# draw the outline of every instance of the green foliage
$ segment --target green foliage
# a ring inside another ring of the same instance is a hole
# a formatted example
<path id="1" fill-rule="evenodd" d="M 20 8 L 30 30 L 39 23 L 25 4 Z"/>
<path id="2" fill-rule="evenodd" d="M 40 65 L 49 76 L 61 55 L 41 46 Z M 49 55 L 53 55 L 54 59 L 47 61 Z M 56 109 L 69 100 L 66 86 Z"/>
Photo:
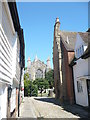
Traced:
<path id="1" fill-rule="evenodd" d="M 24 95 L 27 96 L 37 96 L 38 94 L 38 88 L 36 84 L 35 86 L 31 80 L 30 82 L 29 75 L 28 73 L 27 73 L 25 74 L 24 75 Z"/>
<path id="2" fill-rule="evenodd" d="M 31 96 L 36 96 L 37 98 L 38 92 L 38 88 L 36 84 L 35 86 L 32 82 L 31 91 Z"/>
<path id="3" fill-rule="evenodd" d="M 38 90 L 40 90 L 41 94 L 42 97 L 42 92 L 43 90 L 48 88 L 49 86 L 49 84 L 47 80 L 42 78 L 40 78 L 36 79 L 33 83 L 33 84 L 38 86 Z"/>
<path id="4" fill-rule="evenodd" d="M 24 76 L 24 81 L 27 80 L 31 80 L 29 78 L 29 74 L 27 73 L 25 73 Z"/>
<path id="5" fill-rule="evenodd" d="M 27 67 L 25 67 L 24 70 L 27 70 Z"/>
<path id="6" fill-rule="evenodd" d="M 54 77 L 53 76 L 54 72 L 55 71 L 51 70 L 50 71 L 46 73 L 45 78 L 46 79 L 48 80 L 49 86 L 51 88 L 55 87 L 54 86 Z"/>
<path id="7" fill-rule="evenodd" d="M 47 71 L 45 78 L 46 79 L 40 78 L 39 78 L 33 81 L 34 82 L 30 81 L 29 76 L 29 75 L 27 72 L 24 76 L 24 92 L 25 96 L 37 96 L 38 95 L 38 91 L 39 89 L 42 97 L 42 92 L 47 89 L 49 88 L 53 88 L 54 84 L 53 74 L 53 70 L 52 70 L 48 72 Z"/>

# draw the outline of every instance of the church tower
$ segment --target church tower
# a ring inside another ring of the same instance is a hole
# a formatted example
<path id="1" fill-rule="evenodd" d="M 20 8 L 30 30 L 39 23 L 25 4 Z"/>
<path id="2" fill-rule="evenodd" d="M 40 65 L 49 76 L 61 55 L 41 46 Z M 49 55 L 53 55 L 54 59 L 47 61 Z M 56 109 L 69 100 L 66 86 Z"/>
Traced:
<path id="1" fill-rule="evenodd" d="M 27 61 L 27 69 L 30 68 L 31 64 L 30 56 Z"/>
<path id="2" fill-rule="evenodd" d="M 38 59 L 37 54 L 35 57 L 35 63 Z"/>
<path id="3" fill-rule="evenodd" d="M 47 62 L 47 68 L 46 72 L 48 72 L 51 68 L 50 61 L 50 57 L 48 57 Z"/>

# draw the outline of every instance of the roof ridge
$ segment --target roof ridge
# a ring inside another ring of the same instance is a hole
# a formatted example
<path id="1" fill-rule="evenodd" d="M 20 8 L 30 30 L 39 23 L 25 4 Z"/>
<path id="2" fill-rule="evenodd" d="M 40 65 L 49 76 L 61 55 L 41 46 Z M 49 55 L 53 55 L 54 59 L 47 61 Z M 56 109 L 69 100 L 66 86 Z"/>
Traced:
<path id="1" fill-rule="evenodd" d="M 80 33 L 84 33 L 88 34 L 88 32 L 77 32 Z"/>
<path id="2" fill-rule="evenodd" d="M 60 32 L 64 32 L 71 33 L 77 33 L 79 32 L 69 31 L 60 30 Z"/>

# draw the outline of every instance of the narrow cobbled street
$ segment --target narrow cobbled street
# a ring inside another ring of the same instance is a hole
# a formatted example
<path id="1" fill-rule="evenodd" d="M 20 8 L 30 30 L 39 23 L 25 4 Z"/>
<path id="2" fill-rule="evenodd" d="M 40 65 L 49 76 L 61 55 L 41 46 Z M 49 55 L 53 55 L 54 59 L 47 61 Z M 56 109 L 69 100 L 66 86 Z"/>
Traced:
<path id="1" fill-rule="evenodd" d="M 80 118 L 88 117 L 88 112 L 80 107 L 81 106 L 73 105 L 74 106 L 66 105 L 60 105 L 59 101 L 58 101 L 53 98 L 41 97 L 43 98 L 39 97 L 25 97 L 24 99 L 24 103 L 22 103 L 21 107 L 20 111 L 21 109 L 21 113 L 20 117 L 23 118 L 77 118 L 77 120 Z"/>

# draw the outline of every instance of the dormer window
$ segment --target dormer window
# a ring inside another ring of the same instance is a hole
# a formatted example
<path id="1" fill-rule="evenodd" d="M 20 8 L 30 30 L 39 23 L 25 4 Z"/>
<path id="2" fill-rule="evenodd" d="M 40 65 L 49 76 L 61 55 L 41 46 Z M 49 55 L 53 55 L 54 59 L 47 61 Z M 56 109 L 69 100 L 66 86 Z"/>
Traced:
<path id="1" fill-rule="evenodd" d="M 79 47 L 76 51 L 76 57 L 79 58 L 84 52 L 84 46 L 83 45 Z"/>
<path id="2" fill-rule="evenodd" d="M 80 56 L 79 47 L 78 49 L 78 58 Z"/>
<path id="3" fill-rule="evenodd" d="M 82 44 L 82 55 L 84 52 L 84 46 Z"/>

